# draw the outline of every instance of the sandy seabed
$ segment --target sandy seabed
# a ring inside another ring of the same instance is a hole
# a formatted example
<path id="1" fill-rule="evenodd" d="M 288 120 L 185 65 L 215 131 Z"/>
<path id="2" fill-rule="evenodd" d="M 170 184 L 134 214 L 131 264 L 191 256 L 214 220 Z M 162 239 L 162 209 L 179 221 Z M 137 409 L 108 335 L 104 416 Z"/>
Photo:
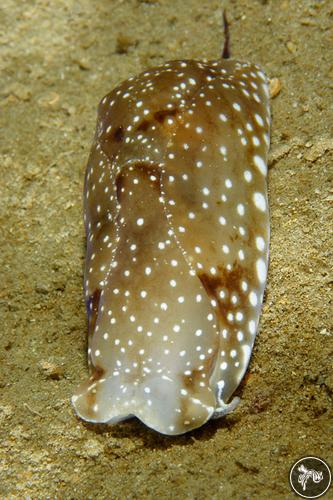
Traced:
<path id="1" fill-rule="evenodd" d="M 129 499 L 156 498 L 223 499 L 295 498 L 288 484 L 288 470 L 296 459 L 309 454 L 319 456 L 333 465 L 332 440 L 332 218 L 332 128 L 332 39 L 333 9 L 331 1 L 243 0 L 226 2 L 231 25 L 233 56 L 261 64 L 269 76 L 279 78 L 282 86 L 280 94 L 272 100 L 273 126 L 268 178 L 271 216 L 271 255 L 268 284 L 259 333 L 247 375 L 238 391 L 242 401 L 236 412 L 176 439 L 159 435 L 133 420 L 114 427 L 86 425 L 75 417 L 69 399 L 76 385 L 86 377 L 86 322 L 82 288 L 82 275 L 85 245 L 82 218 L 82 194 L 85 165 L 94 132 L 97 104 L 102 96 L 127 77 L 166 60 L 184 58 L 217 58 L 221 48 L 221 2 L 213 0 L 108 0 L 27 1 L 2 0 L 0 11 L 0 119 L 1 123 L 0 170 L 1 317 L 0 354 L 0 498 Z"/>

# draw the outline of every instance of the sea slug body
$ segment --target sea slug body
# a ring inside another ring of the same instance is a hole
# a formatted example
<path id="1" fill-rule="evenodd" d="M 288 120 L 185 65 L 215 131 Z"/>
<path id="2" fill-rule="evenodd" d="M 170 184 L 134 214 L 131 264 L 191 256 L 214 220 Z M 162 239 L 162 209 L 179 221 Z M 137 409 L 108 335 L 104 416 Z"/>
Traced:
<path id="1" fill-rule="evenodd" d="M 228 403 L 247 369 L 258 326 L 268 267 L 269 219 L 266 182 L 270 124 L 268 84 L 265 74 L 257 65 L 224 59 L 207 62 L 188 60 L 171 61 L 127 80 L 102 99 L 98 112 L 97 129 L 86 172 L 85 187 L 85 220 L 87 239 L 85 286 L 89 325 L 88 354 L 91 376 L 77 389 L 72 401 L 78 416 L 90 422 L 115 423 L 135 415 L 148 426 L 163 434 L 178 435 L 199 427 L 213 417 L 223 416 L 236 407 L 237 398 Z"/>

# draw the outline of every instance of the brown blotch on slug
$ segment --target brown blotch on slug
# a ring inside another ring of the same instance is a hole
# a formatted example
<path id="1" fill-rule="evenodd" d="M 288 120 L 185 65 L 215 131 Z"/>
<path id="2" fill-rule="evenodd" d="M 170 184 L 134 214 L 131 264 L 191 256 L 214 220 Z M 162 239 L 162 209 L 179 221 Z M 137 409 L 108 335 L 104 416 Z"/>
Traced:
<path id="1" fill-rule="evenodd" d="M 120 127 L 117 127 L 113 134 L 113 137 L 116 142 L 122 142 L 124 138 L 124 130 L 122 126 L 118 126 Z"/>
<path id="2" fill-rule="evenodd" d="M 246 303 L 247 299 L 246 295 L 241 288 L 241 280 L 248 280 L 248 274 L 244 268 L 237 263 L 231 271 L 221 268 L 222 267 L 217 265 L 218 273 L 215 277 L 206 273 L 200 273 L 198 276 L 204 287 L 208 295 L 214 299 L 215 299 L 218 305 L 218 315 L 225 321 L 228 313 L 241 308 L 246 309 Z M 223 302 L 219 296 L 218 291 L 220 289 L 224 289 L 230 293 L 237 293 L 239 297 L 239 301 L 237 305 L 232 303 L 229 296 L 226 303 Z"/>
<path id="3" fill-rule="evenodd" d="M 150 184 L 156 189 L 160 192 L 160 184 L 161 170 L 157 165 L 153 165 L 146 162 L 138 162 L 133 165 L 129 166 L 127 171 L 125 170 L 119 173 L 116 178 L 117 198 L 119 202 L 124 189 L 125 180 L 128 170 L 132 172 L 137 172 L 145 175 L 143 176 L 148 176 Z M 153 180 L 150 176 L 153 176 L 157 179 Z"/>
<path id="4" fill-rule="evenodd" d="M 147 131 L 149 127 L 151 124 L 151 122 L 147 120 L 142 120 L 138 126 L 137 126 L 136 130 L 139 131 L 143 131 L 143 132 Z"/>
<path id="5" fill-rule="evenodd" d="M 92 375 L 91 373 L 90 380 L 93 382 L 95 382 L 103 378 L 105 374 L 105 370 L 101 367 L 97 365 L 96 365 L 93 370 Z"/>
<path id="6" fill-rule="evenodd" d="M 86 395 L 87 411 L 90 415 L 92 418 L 94 414 L 93 408 L 96 403 L 97 397 L 95 386 L 88 391 Z M 91 385 L 95 384 L 105 376 L 105 370 L 97 365 L 95 366 L 94 366 L 93 370 L 89 379 Z"/>
<path id="7" fill-rule="evenodd" d="M 223 288 L 235 291 L 241 295 L 245 295 L 241 289 L 240 284 L 241 279 L 247 279 L 247 273 L 243 266 L 236 263 L 231 271 L 226 270 L 220 266 L 217 266 L 218 273 L 216 276 L 210 275 L 206 273 L 198 273 L 198 276 L 206 290 L 209 296 L 216 298 L 217 294 L 217 288 Z"/>
<path id="8" fill-rule="evenodd" d="M 161 110 L 154 113 L 154 118 L 160 123 L 162 123 L 168 118 L 177 116 L 179 114 L 179 110 L 177 109 L 164 109 L 166 110 Z"/>

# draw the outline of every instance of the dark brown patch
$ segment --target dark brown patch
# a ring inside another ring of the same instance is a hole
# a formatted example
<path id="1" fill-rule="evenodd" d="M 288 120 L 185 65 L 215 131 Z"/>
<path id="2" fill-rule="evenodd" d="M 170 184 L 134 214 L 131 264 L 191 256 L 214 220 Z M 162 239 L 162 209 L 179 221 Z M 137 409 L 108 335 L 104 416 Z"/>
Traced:
<path id="1" fill-rule="evenodd" d="M 160 183 L 161 171 L 159 167 L 155 164 L 151 164 L 144 162 L 139 162 L 130 166 L 132 172 L 137 172 L 142 173 L 147 176 L 149 181 L 154 188 L 160 193 Z M 119 202 L 121 200 L 122 190 L 125 185 L 125 179 L 129 170 L 125 169 L 125 171 L 119 173 L 116 178 L 117 198 Z M 154 175 L 156 178 L 156 180 L 151 180 L 149 176 Z"/>
<path id="2" fill-rule="evenodd" d="M 236 234 L 230 236 L 230 241 L 233 242 L 237 241 L 241 238 L 239 234 L 238 233 L 234 233 Z"/>
<path id="3" fill-rule="evenodd" d="M 216 336 L 216 345 L 210 346 L 213 347 L 214 353 L 203 361 L 204 368 L 201 370 L 196 369 L 192 370 L 190 375 L 182 375 L 182 384 L 187 390 L 190 396 L 200 399 L 203 395 L 205 400 L 205 394 L 206 388 L 201 388 L 199 383 L 206 379 L 201 376 L 204 374 L 209 377 L 211 374 L 215 364 L 216 358 L 216 354 L 218 347 L 218 336 Z M 185 424 L 183 420 L 188 420 L 189 404 L 188 397 L 180 399 L 180 406 L 181 412 L 179 415 L 179 425 L 188 427 L 192 427 L 193 423 L 190 419 L 190 424 Z"/>
<path id="4" fill-rule="evenodd" d="M 122 192 L 124 185 L 124 177 L 123 173 L 119 173 L 116 178 L 116 189 L 117 197 L 118 201 L 120 201 Z"/>
<path id="5" fill-rule="evenodd" d="M 191 371 L 191 375 L 185 375 L 182 377 L 183 381 L 183 386 L 187 389 L 194 393 L 196 392 L 196 387 L 202 379 L 202 373 L 206 373 L 206 370 L 204 369 L 201 371 L 195 369 Z"/>
<path id="6" fill-rule="evenodd" d="M 159 182 L 160 180 L 161 172 L 160 168 L 156 165 L 143 162 L 139 162 L 134 165 L 134 170 L 142 172 L 148 176 L 153 175 L 156 177 L 157 181 L 153 181 L 155 182 Z"/>
<path id="7" fill-rule="evenodd" d="M 86 403 L 87 405 L 86 410 L 88 415 L 93 418 L 95 415 L 93 411 L 93 407 L 96 403 L 96 396 L 97 394 L 96 387 L 93 389 L 88 391 L 87 389 L 86 394 Z M 92 368 L 92 372 L 90 377 L 89 380 L 89 386 L 104 377 L 105 373 L 104 369 L 98 366 L 96 366 Z"/>
<path id="8" fill-rule="evenodd" d="M 152 123 L 147 120 L 143 120 L 137 127 L 136 130 L 139 131 L 147 131 L 147 130 L 151 124 Z"/>
<path id="9" fill-rule="evenodd" d="M 99 380 L 104 377 L 105 373 L 105 370 L 102 368 L 98 366 L 95 366 L 91 374 L 90 379 L 91 383 L 93 383 Z"/>
<path id="10" fill-rule="evenodd" d="M 248 235 L 246 241 L 247 244 L 250 248 L 255 246 L 255 233 L 256 235 L 259 231 L 259 230 L 256 226 L 254 221 L 247 229 Z M 256 228 L 256 232 L 255 230 Z"/>
<path id="11" fill-rule="evenodd" d="M 208 295 L 215 298 L 217 293 L 217 289 L 223 287 L 229 290 L 236 290 L 237 292 L 241 292 L 240 284 L 240 280 L 245 278 L 244 277 L 245 272 L 244 268 L 237 264 L 230 272 L 218 266 L 219 273 L 215 276 L 209 275 L 205 273 L 200 273 L 198 276 L 206 290 Z"/>
<path id="12" fill-rule="evenodd" d="M 99 288 L 94 290 L 93 294 L 89 297 L 87 304 L 88 326 L 88 335 L 92 335 L 94 331 L 97 319 L 101 291 Z"/>
<path id="13" fill-rule="evenodd" d="M 175 109 L 167 109 L 158 111 L 154 113 L 154 117 L 159 123 L 163 123 L 164 122 L 166 118 L 176 116 L 179 112 L 180 111 L 174 108 Z"/>
<path id="14" fill-rule="evenodd" d="M 182 377 L 183 381 L 183 384 L 186 389 L 189 389 L 194 390 L 195 386 L 198 384 L 201 379 L 201 376 L 202 372 L 198 370 L 192 370 L 191 375 L 185 375 Z"/>
<path id="15" fill-rule="evenodd" d="M 202 283 L 208 295 L 209 296 L 217 301 L 218 305 L 218 313 L 225 319 L 230 311 L 231 312 L 240 307 L 240 303 L 234 304 L 229 300 L 222 301 L 220 298 L 217 291 L 222 288 L 226 289 L 230 293 L 234 292 L 238 294 L 241 304 L 245 304 L 246 297 L 241 287 L 241 280 L 248 280 L 247 272 L 243 267 L 236 263 L 231 271 L 229 271 L 219 266 L 218 267 L 218 274 L 215 276 L 209 275 L 205 273 L 200 273 L 198 276 Z"/>
<path id="16" fill-rule="evenodd" d="M 124 138 L 124 131 L 122 126 L 118 126 L 120 127 L 117 127 L 113 134 L 113 137 L 116 142 L 122 142 Z"/>

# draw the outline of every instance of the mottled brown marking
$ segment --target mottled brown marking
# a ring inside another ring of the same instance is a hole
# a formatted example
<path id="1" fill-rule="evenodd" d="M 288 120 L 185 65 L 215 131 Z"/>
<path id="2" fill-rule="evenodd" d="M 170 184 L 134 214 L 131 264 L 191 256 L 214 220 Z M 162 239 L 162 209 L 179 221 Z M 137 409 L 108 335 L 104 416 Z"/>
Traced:
<path id="1" fill-rule="evenodd" d="M 151 164 L 143 162 L 139 162 L 135 164 L 133 168 L 134 170 L 142 172 L 148 176 L 153 175 L 157 176 L 156 177 L 158 182 L 160 181 L 161 171 L 157 164 Z"/>
<path id="2" fill-rule="evenodd" d="M 148 177 L 149 181 L 153 187 L 157 189 L 160 194 L 160 183 L 161 171 L 159 167 L 155 164 L 150 164 L 146 162 L 139 162 L 133 165 L 130 165 L 131 172 L 137 172 L 142 173 Z M 128 173 L 128 169 L 119 173 L 116 178 L 117 198 L 120 202 L 125 182 L 125 178 Z M 150 179 L 150 175 L 154 175 L 157 179 L 154 181 Z"/>
<path id="3" fill-rule="evenodd" d="M 116 189 L 117 197 L 118 201 L 120 201 L 122 192 L 124 185 L 124 180 L 125 178 L 123 173 L 121 172 L 117 175 L 116 179 L 115 184 L 116 182 Z"/>
<path id="4" fill-rule="evenodd" d="M 196 387 L 202 379 L 202 373 L 204 373 L 204 370 L 200 371 L 195 369 L 196 370 L 192 370 L 191 375 L 186 375 L 182 376 L 183 384 L 186 389 L 194 392 Z"/>
<path id="5" fill-rule="evenodd" d="M 124 131 L 122 126 L 118 126 L 120 127 L 117 127 L 113 134 L 113 137 L 116 142 L 122 142 L 124 138 Z"/>
<path id="6" fill-rule="evenodd" d="M 96 397 L 97 393 L 96 388 L 94 388 L 86 392 L 87 407 L 87 411 L 92 419 L 94 416 L 93 408 L 96 403 Z M 94 383 L 103 378 L 105 374 L 105 370 L 102 368 L 98 366 L 94 366 L 93 369 L 92 373 L 89 379 L 89 381 L 90 385 Z"/>
<path id="7" fill-rule="evenodd" d="M 247 228 L 247 234 L 245 237 L 246 244 L 247 244 L 249 248 L 253 248 L 254 245 L 255 247 L 255 235 L 259 233 L 259 229 L 257 227 L 254 222 L 253 222 L 251 226 L 249 225 Z"/>
<path id="8" fill-rule="evenodd" d="M 208 295 L 217 301 L 219 309 L 218 313 L 223 317 L 221 318 L 226 319 L 228 313 L 240 308 L 240 304 L 245 306 L 246 300 L 246 295 L 241 288 L 241 280 L 249 280 L 247 271 L 240 265 L 237 262 L 231 272 L 220 266 L 217 267 L 218 271 L 218 275 L 214 276 L 204 273 L 200 273 L 198 276 L 202 283 Z M 239 295 L 240 303 L 234 304 L 227 297 L 224 302 L 219 298 L 218 291 L 221 288 L 225 288 L 230 293 L 235 292 Z"/>
<path id="9" fill-rule="evenodd" d="M 202 377 L 202 373 L 205 371 L 192 370 L 191 375 L 183 375 L 182 378 L 183 387 L 189 392 L 192 397 L 196 394 L 196 389 L 199 385 L 199 382 L 203 380 Z M 178 419 L 180 424 L 187 427 L 191 425 L 191 420 L 189 424 L 184 424 L 184 421 L 187 420 L 188 410 L 188 406 L 190 401 L 189 396 L 185 398 L 180 398 L 180 408 L 181 412 L 179 414 Z"/>
<path id="10" fill-rule="evenodd" d="M 103 378 L 105 374 L 105 370 L 101 367 L 97 365 L 96 365 L 93 370 L 92 375 L 91 373 L 90 379 L 91 383 L 93 383 Z"/>
<path id="11" fill-rule="evenodd" d="M 189 392 L 189 396 L 185 398 L 180 398 L 180 406 L 181 412 L 179 415 L 179 420 L 181 423 L 181 425 L 189 426 L 193 425 L 192 424 L 191 420 L 189 424 L 184 424 L 184 420 L 188 420 L 188 407 L 190 403 L 190 397 L 195 397 L 200 399 L 200 394 L 203 390 L 199 385 L 200 382 L 204 380 L 208 380 L 214 367 L 215 359 L 218 346 L 217 345 L 219 341 L 218 336 L 216 336 L 216 339 L 211 347 L 213 348 L 213 354 L 209 356 L 202 362 L 203 368 L 202 370 L 195 369 L 191 371 L 191 375 L 183 375 L 182 378 L 183 387 Z M 205 379 L 201 376 L 206 373 L 206 377 Z"/>
<path id="12" fill-rule="evenodd" d="M 97 319 L 101 291 L 99 288 L 94 290 L 93 294 L 89 297 L 87 304 L 88 316 L 88 335 L 92 335 L 94 331 Z"/>
<path id="13" fill-rule="evenodd" d="M 154 117 L 159 123 L 163 123 L 164 122 L 166 118 L 176 116 L 179 112 L 180 111 L 174 108 L 175 109 L 167 109 L 158 111 L 154 113 Z"/>
<path id="14" fill-rule="evenodd" d="M 218 288 L 223 287 L 229 290 L 235 290 L 241 292 L 240 284 L 240 280 L 244 279 L 245 269 L 241 266 L 236 264 L 233 269 L 229 271 L 224 268 L 220 266 L 217 268 L 219 272 L 216 276 L 210 275 L 206 273 L 199 273 L 198 276 L 206 290 L 209 296 L 214 297 L 216 296 L 217 290 Z"/>
<path id="15" fill-rule="evenodd" d="M 151 122 L 147 120 L 143 120 L 137 127 L 136 130 L 139 131 L 147 131 L 149 127 L 151 124 Z"/>

